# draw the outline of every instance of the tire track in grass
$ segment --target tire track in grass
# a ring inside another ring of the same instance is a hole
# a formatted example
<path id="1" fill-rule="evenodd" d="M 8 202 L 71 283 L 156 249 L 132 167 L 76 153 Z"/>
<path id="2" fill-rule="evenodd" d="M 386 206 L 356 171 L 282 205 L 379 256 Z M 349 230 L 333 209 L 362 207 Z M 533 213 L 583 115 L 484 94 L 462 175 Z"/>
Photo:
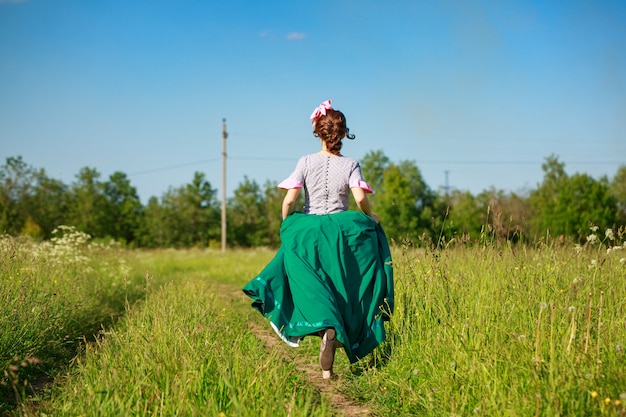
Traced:
<path id="1" fill-rule="evenodd" d="M 260 340 L 266 345 L 268 350 L 273 351 L 277 350 L 280 355 L 287 360 L 295 362 L 297 368 L 303 370 L 307 380 L 329 401 L 333 408 L 347 417 L 355 417 L 372 416 L 371 410 L 357 403 L 350 397 L 340 392 L 338 388 L 341 383 L 341 377 L 328 380 L 322 379 L 321 370 L 316 361 L 311 361 L 311 358 L 296 354 L 294 355 L 288 353 L 288 350 L 294 349 L 286 346 L 269 326 L 265 327 L 250 320 L 248 323 L 250 331 Z M 232 296 L 244 301 L 249 300 L 240 290 L 231 293 Z"/>

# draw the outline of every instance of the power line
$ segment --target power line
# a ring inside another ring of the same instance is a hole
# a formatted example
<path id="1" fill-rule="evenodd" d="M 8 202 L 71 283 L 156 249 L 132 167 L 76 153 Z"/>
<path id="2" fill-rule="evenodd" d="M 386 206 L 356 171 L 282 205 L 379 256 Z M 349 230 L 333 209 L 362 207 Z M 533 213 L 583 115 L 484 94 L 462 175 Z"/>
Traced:
<path id="1" fill-rule="evenodd" d="M 480 164 L 481 165 L 535 165 L 544 163 L 546 161 L 488 161 L 474 160 L 448 161 L 442 160 L 420 161 L 415 161 L 416 164 L 429 164 L 472 165 Z M 562 161 L 567 164 L 578 164 L 601 165 L 621 164 L 624 161 Z"/>
<path id="2" fill-rule="evenodd" d="M 238 157 L 234 158 L 229 158 L 232 160 L 249 160 L 268 161 L 290 161 L 295 162 L 296 158 L 275 158 L 255 157 Z"/>
<path id="3" fill-rule="evenodd" d="M 446 160 L 419 160 L 414 162 L 418 165 L 423 164 L 469 165 L 536 165 L 546 162 L 544 161 L 501 161 L 469 160 L 448 161 Z M 127 175 L 134 176 L 177 169 L 197 165 L 201 165 L 221 159 L 217 157 L 209 159 L 170 166 L 135 172 Z M 259 157 L 230 157 L 229 159 L 235 161 L 294 161 L 294 158 L 281 158 Z M 564 161 L 568 164 L 606 165 L 623 164 L 623 161 Z"/>
<path id="4" fill-rule="evenodd" d="M 220 157 L 210 159 L 176 165 L 157 168 L 141 171 L 136 172 L 128 174 L 128 176 L 133 176 L 165 171 L 198 165 L 201 165 L 221 159 Z M 230 160 L 247 160 L 270 161 L 294 161 L 294 158 L 272 158 L 250 157 L 238 157 L 232 158 L 231 156 Z"/>
<path id="5" fill-rule="evenodd" d="M 211 159 L 205 160 L 187 163 L 177 165 L 158 168 L 128 174 L 129 176 L 140 175 L 157 172 L 159 172 L 176 169 L 190 166 L 199 165 L 215 161 L 221 158 L 213 158 Z"/>
<path id="6" fill-rule="evenodd" d="M 544 163 L 546 160 L 538 161 L 531 161 L 527 160 L 523 161 L 491 160 L 492 161 L 478 160 L 418 160 L 414 163 L 419 164 L 478 164 L 497 165 L 501 164 L 512 165 L 534 165 Z M 281 158 L 259 157 L 236 157 L 228 159 L 235 160 L 247 160 L 270 161 L 294 161 L 294 158 Z M 621 164 L 625 161 L 562 161 L 567 164 L 587 164 L 600 165 Z"/>

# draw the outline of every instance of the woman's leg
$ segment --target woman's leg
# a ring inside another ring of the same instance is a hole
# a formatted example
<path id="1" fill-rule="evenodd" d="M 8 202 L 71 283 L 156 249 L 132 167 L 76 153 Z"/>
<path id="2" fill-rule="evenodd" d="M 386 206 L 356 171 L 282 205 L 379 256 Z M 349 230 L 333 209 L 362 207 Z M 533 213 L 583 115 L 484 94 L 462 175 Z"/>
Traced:
<path id="1" fill-rule="evenodd" d="M 336 332 L 334 328 L 330 328 L 325 330 L 323 335 L 320 348 L 320 355 L 319 359 L 322 370 L 322 375 L 324 379 L 329 379 L 332 375 L 332 369 L 334 361 L 335 352 L 336 346 Z"/>

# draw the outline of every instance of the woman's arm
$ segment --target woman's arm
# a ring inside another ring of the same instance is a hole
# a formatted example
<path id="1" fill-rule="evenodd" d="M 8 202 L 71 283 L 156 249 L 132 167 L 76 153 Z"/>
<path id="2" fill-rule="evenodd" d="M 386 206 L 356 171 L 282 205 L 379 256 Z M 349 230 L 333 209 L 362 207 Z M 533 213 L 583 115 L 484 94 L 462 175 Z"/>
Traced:
<path id="1" fill-rule="evenodd" d="M 371 217 L 373 217 L 377 224 L 380 221 L 377 215 L 371 211 L 371 207 L 370 206 L 369 201 L 365 192 L 362 188 L 358 187 L 351 187 L 351 191 L 358 207 L 363 213 Z"/>
<path id="2" fill-rule="evenodd" d="M 283 220 L 290 214 L 295 210 L 295 204 L 301 189 L 302 188 L 290 188 L 287 192 L 283 200 L 282 205 L 282 218 Z"/>

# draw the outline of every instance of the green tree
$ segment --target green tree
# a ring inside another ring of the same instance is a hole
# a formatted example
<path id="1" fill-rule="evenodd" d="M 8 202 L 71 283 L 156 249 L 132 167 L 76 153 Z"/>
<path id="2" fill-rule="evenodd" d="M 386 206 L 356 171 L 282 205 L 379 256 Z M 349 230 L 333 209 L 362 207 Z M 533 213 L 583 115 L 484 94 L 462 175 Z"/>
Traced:
<path id="1" fill-rule="evenodd" d="M 595 180 L 587 174 L 576 173 L 570 177 L 561 193 L 562 197 L 559 202 L 558 208 L 566 214 L 562 224 L 563 233 L 584 240 L 588 234 L 590 225 L 597 225 L 604 229 L 613 227 L 616 221 L 617 207 L 615 199 L 610 195 L 608 181 L 606 177 Z"/>
<path id="2" fill-rule="evenodd" d="M 68 225 L 74 226 L 78 230 L 97 238 L 112 237 L 113 234 L 111 213 L 109 209 L 110 205 L 104 193 L 104 185 L 99 179 L 101 174 L 95 168 L 83 167 L 76 176 L 76 180 L 71 186 L 69 191 L 68 212 Z"/>
<path id="3" fill-rule="evenodd" d="M 219 203 L 216 197 L 216 191 L 206 179 L 204 174 L 200 172 L 195 172 L 192 182 L 185 187 L 184 197 L 184 201 L 189 212 L 188 218 L 190 222 L 189 227 L 193 244 L 202 246 L 206 246 L 211 239 L 217 239 L 221 234 L 221 219 Z"/>
<path id="4" fill-rule="evenodd" d="M 256 182 L 245 176 L 243 181 L 234 192 L 234 196 L 228 201 L 228 208 L 227 212 L 228 216 L 228 238 L 230 245 L 246 247 L 257 246 L 264 246 L 268 245 L 267 233 L 268 221 L 263 214 L 263 195 L 259 186 Z"/>
<path id="5" fill-rule="evenodd" d="M 368 152 L 361 160 L 360 163 L 363 176 L 366 182 L 372 186 L 375 191 L 382 189 L 384 175 L 385 169 L 389 166 L 390 162 L 389 158 L 385 155 L 382 150 Z"/>
<path id="6" fill-rule="evenodd" d="M 626 165 L 621 165 L 615 175 L 611 181 L 610 186 L 610 191 L 611 195 L 615 198 L 617 207 L 617 221 L 620 226 L 626 226 Z"/>
<path id="7" fill-rule="evenodd" d="M 472 195 L 469 191 L 452 190 L 447 200 L 449 209 L 446 223 L 450 225 L 444 229 L 448 240 L 452 238 L 461 239 L 465 241 L 477 238 L 480 234 L 483 223 L 482 220 L 484 209 L 477 198 Z"/>
<path id="8" fill-rule="evenodd" d="M 141 222 L 139 226 L 139 242 L 140 246 L 149 247 L 166 247 L 173 246 L 174 238 L 171 233 L 176 229 L 171 223 L 173 219 L 168 211 L 167 208 L 161 205 L 157 197 L 152 196 L 144 208 L 144 214 Z"/>
<path id="9" fill-rule="evenodd" d="M 609 191 L 609 185 L 606 177 L 596 180 L 586 174 L 577 173 L 571 176 L 565 174 L 564 164 L 558 161 L 556 157 L 550 156 L 542 166 L 545 172 L 543 183 L 530 196 L 530 202 L 534 212 L 532 226 L 535 237 L 540 237 L 547 233 L 552 236 L 571 236 L 583 242 L 592 224 L 602 227 L 613 227 L 616 220 L 617 208 L 616 200 Z"/>
<path id="10" fill-rule="evenodd" d="M 387 157 L 380 151 L 367 153 L 361 161 L 363 176 L 374 187 L 374 193 L 370 198 L 373 211 L 378 214 L 388 236 L 392 239 L 397 241 L 409 238 L 414 240 L 425 234 L 432 238 L 436 234 L 433 228 L 433 219 L 437 211 L 434 206 L 436 200 L 435 195 L 425 182 L 419 169 L 413 161 L 402 161 L 398 163 L 391 163 Z"/>
<path id="11" fill-rule="evenodd" d="M 22 229 L 27 219 L 30 216 L 29 209 L 30 198 L 32 194 L 35 173 L 32 167 L 28 166 L 21 157 L 8 157 L 5 163 L 0 169 L 0 233 L 7 233 L 13 235 L 18 235 Z"/>
<path id="12" fill-rule="evenodd" d="M 110 230 L 114 238 L 122 239 L 126 242 L 135 242 L 143 211 L 143 207 L 137 193 L 136 188 L 132 186 L 126 174 L 118 171 L 114 173 L 110 176 L 109 181 L 104 184 L 104 194 L 109 204 L 109 216 L 112 222 Z"/>
<path id="13" fill-rule="evenodd" d="M 207 246 L 211 240 L 220 240 L 220 214 L 217 201 L 215 197 L 216 192 L 205 178 L 203 173 L 195 172 L 191 183 L 177 188 L 170 187 L 163 195 L 160 202 L 154 197 L 150 199 L 145 209 L 144 221 L 141 227 L 141 243 L 146 246 L 175 247 Z"/>
<path id="14" fill-rule="evenodd" d="M 36 223 L 41 227 L 44 239 L 52 238 L 52 232 L 56 227 L 69 223 L 68 214 L 68 204 L 69 198 L 68 187 L 60 180 L 49 178 L 42 168 L 36 175 L 36 181 L 34 187 L 31 206 L 32 216 Z"/>
<path id="15" fill-rule="evenodd" d="M 384 170 L 381 192 L 377 193 L 374 199 L 373 206 L 384 225 L 386 231 L 389 237 L 397 241 L 409 237 L 415 238 L 419 223 L 419 213 L 417 204 L 418 196 L 412 193 L 409 179 L 405 176 L 397 165 L 392 163 Z"/>
<path id="16" fill-rule="evenodd" d="M 559 161 L 555 155 L 550 155 L 541 166 L 544 173 L 543 182 L 530 195 L 531 208 L 533 211 L 531 222 L 531 233 L 536 239 L 542 236 L 548 231 L 553 234 L 557 231 L 551 230 L 558 222 L 558 218 L 559 214 L 557 210 L 559 191 L 567 180 L 567 175 L 565 171 L 565 164 Z"/>
<path id="17" fill-rule="evenodd" d="M 199 216 L 196 214 L 201 211 L 201 207 L 194 204 L 187 196 L 184 187 L 175 188 L 171 187 L 163 194 L 161 201 L 161 215 L 162 221 L 159 226 L 161 230 L 162 242 L 159 246 L 164 245 L 168 247 L 187 247 L 191 246 L 195 243 L 193 237 L 194 230 L 198 230 L 203 226 L 198 224 Z"/>

